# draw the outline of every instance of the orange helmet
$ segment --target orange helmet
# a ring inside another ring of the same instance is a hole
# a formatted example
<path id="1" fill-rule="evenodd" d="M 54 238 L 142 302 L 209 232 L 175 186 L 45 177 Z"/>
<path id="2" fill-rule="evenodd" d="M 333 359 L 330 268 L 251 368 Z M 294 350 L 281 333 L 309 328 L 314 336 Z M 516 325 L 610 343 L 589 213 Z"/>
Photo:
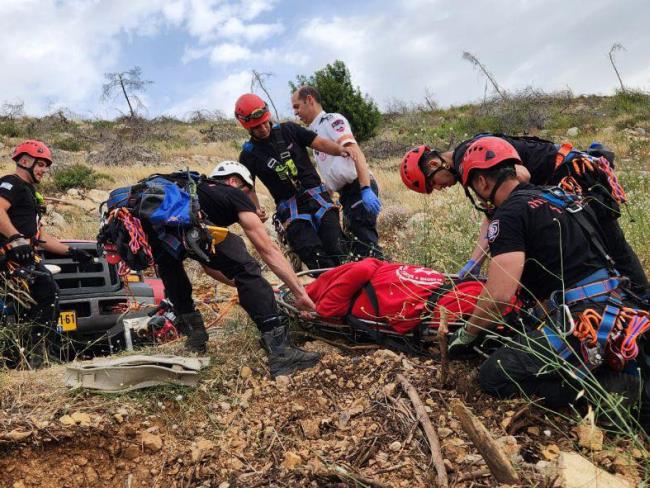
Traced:
<path id="1" fill-rule="evenodd" d="M 465 152 L 458 173 L 459 173 L 461 182 L 464 187 L 468 187 L 471 171 L 478 169 L 489 169 L 510 160 L 514 164 L 522 164 L 520 157 L 515 148 L 508 142 L 502 138 L 490 136 L 486 136 L 478 139 L 471 143 Z"/>
<path id="2" fill-rule="evenodd" d="M 250 129 L 270 120 L 271 118 L 267 103 L 257 95 L 249 93 L 240 96 L 236 102 L 235 109 L 235 116 L 242 126 L 246 129 Z"/>
<path id="3" fill-rule="evenodd" d="M 26 154 L 36 159 L 45 160 L 48 164 L 48 166 L 52 164 L 52 155 L 50 150 L 43 142 L 36 140 L 27 140 L 17 145 L 11 156 L 14 161 L 18 161 L 23 154 Z"/>
<path id="4" fill-rule="evenodd" d="M 419 193 L 431 193 L 433 189 L 431 177 L 440 169 L 447 169 L 453 172 L 443 160 L 440 154 L 434 149 L 432 149 L 425 145 L 421 145 L 409 150 L 404 156 L 400 168 L 400 175 L 405 185 L 410 189 Z M 431 155 L 426 164 L 422 160 L 425 155 Z"/>

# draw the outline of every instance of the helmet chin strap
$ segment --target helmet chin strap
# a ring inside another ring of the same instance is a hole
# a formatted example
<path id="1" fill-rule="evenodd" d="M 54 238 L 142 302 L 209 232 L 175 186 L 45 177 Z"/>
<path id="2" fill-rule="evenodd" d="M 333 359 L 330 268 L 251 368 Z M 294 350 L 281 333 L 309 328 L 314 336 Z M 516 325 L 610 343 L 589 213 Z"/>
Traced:
<path id="1" fill-rule="evenodd" d="M 27 171 L 31 178 L 33 184 L 38 184 L 38 182 L 34 174 L 34 168 L 36 165 L 36 160 L 35 158 L 33 163 L 31 167 L 24 166 L 18 163 L 16 163 L 18 167 L 19 167 Z"/>

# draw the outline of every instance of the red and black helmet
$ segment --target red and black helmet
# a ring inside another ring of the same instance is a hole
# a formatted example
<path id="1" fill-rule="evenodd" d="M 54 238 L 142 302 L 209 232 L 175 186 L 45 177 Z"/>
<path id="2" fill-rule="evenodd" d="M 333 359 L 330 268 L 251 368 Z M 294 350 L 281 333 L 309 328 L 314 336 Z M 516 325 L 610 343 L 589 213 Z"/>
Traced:
<path id="1" fill-rule="evenodd" d="M 427 188 L 426 177 L 420 166 L 420 161 L 423 155 L 431 150 L 429 146 L 421 145 L 410 150 L 405 154 L 400 165 L 400 175 L 406 187 L 418 193 L 431 193 L 432 188 Z"/>
<path id="2" fill-rule="evenodd" d="M 254 94 L 249 93 L 240 96 L 236 102 L 235 109 L 235 116 L 242 126 L 246 129 L 250 129 L 270 120 L 272 118 L 268 108 L 268 104 L 261 98 Z"/>
<path id="3" fill-rule="evenodd" d="M 439 152 L 425 145 L 421 145 L 409 150 L 403 157 L 400 167 L 400 175 L 405 185 L 410 189 L 417 192 L 430 194 L 433 190 L 433 176 L 439 169 L 446 169 L 453 172 L 449 166 L 445 162 Z M 428 155 L 426 162 L 422 159 Z"/>
<path id="4" fill-rule="evenodd" d="M 520 157 L 515 148 L 507 141 L 499 137 L 487 136 L 478 139 L 471 143 L 465 152 L 458 172 L 460 176 L 461 183 L 464 187 L 468 187 L 470 176 L 472 171 L 478 169 L 488 169 L 509 161 L 513 164 L 522 164 Z"/>
<path id="5" fill-rule="evenodd" d="M 27 140 L 17 145 L 11 156 L 13 160 L 17 162 L 24 153 L 36 159 L 45 160 L 48 164 L 48 166 L 52 164 L 52 155 L 50 150 L 43 142 L 36 140 Z"/>

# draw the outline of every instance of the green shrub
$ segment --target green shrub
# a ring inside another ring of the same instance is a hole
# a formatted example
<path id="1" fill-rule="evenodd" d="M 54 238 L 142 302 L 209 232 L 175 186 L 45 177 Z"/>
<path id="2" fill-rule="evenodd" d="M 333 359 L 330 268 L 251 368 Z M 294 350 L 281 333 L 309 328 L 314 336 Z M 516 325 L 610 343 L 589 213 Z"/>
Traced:
<path id="1" fill-rule="evenodd" d="M 52 174 L 52 186 L 54 190 L 64 191 L 71 188 L 94 189 L 100 179 L 111 179 L 108 175 L 96 172 L 90 167 L 80 164 L 72 164 L 74 165 L 55 169 Z"/>
<path id="2" fill-rule="evenodd" d="M 73 138 L 63 138 L 53 142 L 53 146 L 56 148 L 67 151 L 76 152 L 80 151 L 86 147 L 86 146 L 77 139 Z"/>
<path id="3" fill-rule="evenodd" d="M 6 122 L 0 123 L 0 135 L 10 137 L 20 137 L 23 133 L 22 128 L 12 121 L 8 121 Z"/>
<path id="4" fill-rule="evenodd" d="M 302 85 L 310 85 L 317 89 L 320 93 L 324 110 L 328 112 L 342 113 L 349 121 L 357 141 L 361 143 L 374 135 L 381 121 L 381 115 L 374 101 L 367 95 L 363 95 L 358 87 L 354 87 L 351 80 L 350 72 L 342 61 L 336 60 L 333 64 L 329 64 L 324 68 L 315 72 L 310 78 L 302 75 L 297 77 L 296 83 L 289 82 L 290 87 L 293 92 Z"/>

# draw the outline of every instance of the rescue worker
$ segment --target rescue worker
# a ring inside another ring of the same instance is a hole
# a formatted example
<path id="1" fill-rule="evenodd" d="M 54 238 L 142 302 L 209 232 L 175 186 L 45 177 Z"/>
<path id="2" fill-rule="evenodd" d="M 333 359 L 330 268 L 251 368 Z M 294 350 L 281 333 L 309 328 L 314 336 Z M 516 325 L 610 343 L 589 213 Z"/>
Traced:
<path id="1" fill-rule="evenodd" d="M 290 343 L 287 319 L 279 314 L 272 286 L 262 277 L 260 266 L 248 252 L 242 238 L 229 232 L 225 239 L 215 246 L 214 252 L 208 250 L 209 261 L 202 264 L 226 277 L 226 282 L 233 283 L 237 289 L 240 304 L 252 319 L 261 333 L 262 341 L 267 351 L 270 370 L 272 377 L 289 374 L 297 370 L 313 366 L 321 359 L 319 354 L 300 350 Z M 216 166 L 209 178 L 200 180 L 197 186 L 197 193 L 201 211 L 206 215 L 208 221 L 216 226 L 225 227 L 238 223 L 265 263 L 288 287 L 295 298 L 295 307 L 307 312 L 313 312 L 315 307 L 299 280 L 277 246 L 269 237 L 263 224 L 257 214 L 255 206 L 248 195 L 253 189 L 253 179 L 245 167 L 235 161 L 225 161 Z M 180 321 L 188 330 L 187 349 L 194 352 L 204 353 L 209 339 L 201 313 L 196 310 L 192 297 L 192 286 L 183 267 L 183 262 L 164 250 L 152 231 L 145 226 L 160 276 L 164 284 L 167 296 L 173 304 Z"/>
<path id="2" fill-rule="evenodd" d="M 39 366 L 43 360 L 44 349 L 53 345 L 53 338 L 58 317 L 58 288 L 50 272 L 36 260 L 37 249 L 42 249 L 55 254 L 69 256 L 81 263 L 90 263 L 94 258 L 84 250 L 61 243 L 58 239 L 48 234 L 41 226 L 40 220 L 45 212 L 44 198 L 35 189 L 48 172 L 52 164 L 52 152 L 43 142 L 35 140 L 26 140 L 13 149 L 12 158 L 16 164 L 16 173 L 0 177 L 0 243 L 5 258 L 21 266 L 35 270 L 30 287 L 30 295 L 37 303 L 20 315 L 33 323 L 28 340 L 30 346 L 25 348 L 28 353 L 28 360 L 31 367 Z"/>
<path id="3" fill-rule="evenodd" d="M 522 163 L 515 165 L 518 181 L 539 185 L 561 185 L 571 191 L 580 193 L 591 202 L 591 206 L 596 214 L 603 229 L 607 248 L 620 272 L 631 279 L 634 291 L 640 295 L 646 295 L 649 283 L 646 275 L 636 254 L 627 241 L 618 221 L 620 214 L 620 205 L 626 201 L 625 193 L 619 183 L 608 160 L 603 155 L 607 155 L 613 160 L 612 154 L 603 150 L 602 146 L 589 154 L 574 150 L 570 144 L 559 145 L 533 137 L 518 137 L 498 134 L 490 137 L 499 137 L 515 147 Z M 428 193 L 450 187 L 459 182 L 459 167 L 466 150 L 470 144 L 485 135 L 480 134 L 459 144 L 453 151 L 440 152 L 422 145 L 406 153 L 400 167 L 400 173 L 406 186 L 416 192 Z M 487 244 L 485 237 L 488 224 L 486 219 L 480 228 L 478 243 L 469 260 L 459 273 L 462 277 L 471 273 L 477 273 L 486 254 Z"/>
<path id="4" fill-rule="evenodd" d="M 381 257 L 382 253 L 378 243 L 377 218 L 381 208 L 381 203 L 378 197 L 379 192 L 377 182 L 370 172 L 365 156 L 357 144 L 348 120 L 340 113 L 326 113 L 321 104 L 321 96 L 317 89 L 311 86 L 302 86 L 293 93 L 291 101 L 294 113 L 311 130 L 322 137 L 343 145 L 349 152 L 356 154 L 356 159 L 345 158 L 314 150 L 314 156 L 321 176 L 329 192 L 338 192 L 340 197 L 339 202 L 342 206 L 348 229 L 356 239 L 351 247 L 352 255 L 366 257 Z"/>
<path id="5" fill-rule="evenodd" d="M 590 205 L 583 207 L 579 198 L 557 187 L 547 189 L 520 182 L 516 175 L 516 166 L 521 164 L 520 156 L 513 146 L 502 138 L 484 137 L 469 144 L 458 168 L 458 176 L 463 186 L 474 193 L 483 204 L 489 201 L 495 208 L 487 233 L 491 257 L 487 282 L 473 314 L 465 326 L 457 331 L 450 340 L 449 355 L 455 357 L 475 345 L 481 333 L 495 327 L 495 319 L 510 304 L 515 293 L 528 306 L 534 307 L 534 330 L 517 332 L 514 339 L 493 353 L 480 368 L 479 381 L 483 390 L 494 396 L 505 398 L 522 393 L 541 397 L 550 408 L 558 408 L 574 402 L 585 387 L 580 379 L 591 369 L 598 380 L 605 377 L 613 389 L 630 383 L 628 375 L 614 370 L 623 369 L 624 363 L 616 363 L 621 357 L 622 327 L 630 327 L 625 314 L 633 315 L 626 302 L 625 280 L 618 275 L 605 248 L 602 230 Z M 649 386 L 646 381 L 643 394 L 644 427 L 648 428 Z M 638 358 L 646 380 L 644 347 Z M 625 330 L 628 338 L 636 343 L 636 339 Z"/>
<path id="6" fill-rule="evenodd" d="M 309 269 L 333 267 L 339 265 L 342 252 L 340 244 L 341 232 L 337 207 L 333 204 L 330 196 L 308 154 L 307 147 L 332 155 L 355 158 L 344 147 L 292 122 L 286 122 L 273 125 L 267 103 L 255 94 L 244 94 L 236 101 L 235 116 L 252 137 L 244 145 L 238 160 L 251 172 L 253 182 L 258 176 L 274 198 L 277 218 L 285 230 L 289 245 Z M 254 188 L 250 195 L 256 207 L 261 209 Z"/>

